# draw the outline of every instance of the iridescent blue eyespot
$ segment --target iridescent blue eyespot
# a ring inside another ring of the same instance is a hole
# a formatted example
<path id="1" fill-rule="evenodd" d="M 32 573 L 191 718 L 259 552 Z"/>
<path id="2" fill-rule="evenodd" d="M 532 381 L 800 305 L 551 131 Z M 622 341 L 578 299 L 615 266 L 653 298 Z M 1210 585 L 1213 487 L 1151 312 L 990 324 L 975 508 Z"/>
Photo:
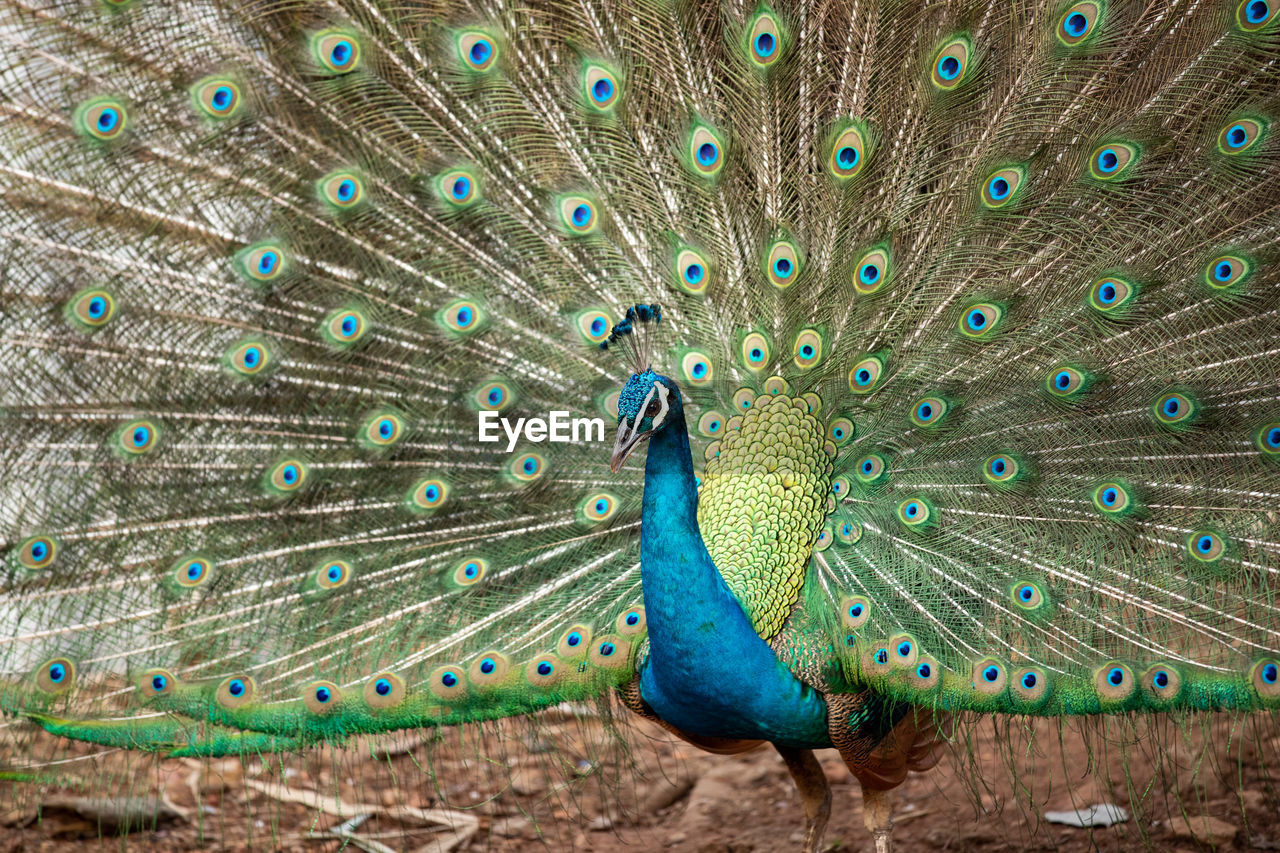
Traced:
<path id="1" fill-rule="evenodd" d="M 330 690 L 324 686 L 316 688 L 314 695 L 317 702 L 322 704 L 327 703 L 331 700 L 332 696 Z"/>
<path id="2" fill-rule="evenodd" d="M 577 647 L 582 641 L 582 636 L 576 631 L 569 634 L 566 639 L 566 643 L 571 647 Z"/>
<path id="3" fill-rule="evenodd" d="M 342 66 L 346 64 L 352 55 L 353 49 L 352 45 L 349 41 L 343 40 L 338 40 L 332 47 L 330 51 L 329 57 L 332 63 L 337 66 Z"/>
<path id="4" fill-rule="evenodd" d="M 1261 23 L 1267 19 L 1269 12 L 1269 4 L 1263 0 L 1252 0 L 1252 2 L 1247 3 L 1245 7 L 1245 17 L 1248 22 L 1252 24 Z"/>
<path id="5" fill-rule="evenodd" d="M 496 663 L 490 658 L 484 658 L 480 665 L 480 671 L 485 674 L 489 674 L 493 672 L 496 667 Z"/>
<path id="6" fill-rule="evenodd" d="M 999 670 L 996 666 L 988 666 L 983 671 L 983 678 L 988 682 L 993 683 L 997 681 L 1000 675 Z"/>
<path id="7" fill-rule="evenodd" d="M 472 45 L 469 51 L 469 55 L 473 63 L 477 65 L 483 65 L 488 59 L 492 52 L 492 48 L 489 42 L 483 39 L 477 39 Z"/>
<path id="8" fill-rule="evenodd" d="M 54 663 L 48 667 L 48 676 L 50 681 L 56 684 L 62 682 L 66 677 L 67 672 L 65 667 L 59 663 Z"/>
<path id="9" fill-rule="evenodd" d="M 973 331 L 981 331 L 987 325 L 987 316 L 981 311 L 976 309 L 971 311 L 966 318 L 966 325 Z"/>
<path id="10" fill-rule="evenodd" d="M 151 684 L 154 691 L 159 692 L 164 691 L 167 685 L 167 680 L 165 676 L 161 675 L 155 675 L 151 680 Z"/>
<path id="11" fill-rule="evenodd" d="M 870 263 L 864 263 L 859 271 L 859 277 L 862 282 L 869 285 L 874 283 L 879 280 L 881 274 L 880 269 L 876 264 Z"/>
<path id="12" fill-rule="evenodd" d="M 636 626 L 639 622 L 639 614 L 634 612 L 629 612 L 626 616 L 625 620 L 627 625 L 632 626 Z"/>
<path id="13" fill-rule="evenodd" d="M 227 692 L 234 697 L 238 697 L 244 694 L 246 689 L 244 682 L 240 679 L 232 679 L 227 686 Z"/>
<path id="14" fill-rule="evenodd" d="M 1031 602 L 1035 596 L 1035 589 L 1029 585 L 1024 585 L 1018 589 L 1018 596 L 1023 602 Z"/>
<path id="15" fill-rule="evenodd" d="M 603 642 L 599 647 L 598 652 L 600 656 L 605 657 L 612 656 L 616 650 L 614 644 L 610 642 Z"/>
<path id="16" fill-rule="evenodd" d="M 912 645 L 908 642 L 904 641 L 897 646 L 897 654 L 901 657 L 906 657 L 910 656 L 912 649 Z"/>
<path id="17" fill-rule="evenodd" d="M 1067 16 L 1064 22 L 1064 28 L 1071 36 L 1078 37 L 1084 34 L 1088 27 L 1088 22 L 1084 15 L 1076 12 Z"/>
<path id="18" fill-rule="evenodd" d="M 441 683 L 447 688 L 455 686 L 458 682 L 457 677 L 451 672 L 445 672 L 441 677 Z"/>
<path id="19" fill-rule="evenodd" d="M 762 58 L 766 58 L 772 55 L 776 49 L 776 41 L 773 35 L 766 32 L 758 35 L 755 40 L 755 50 L 757 55 Z"/>
<path id="20" fill-rule="evenodd" d="M 608 510 L 609 506 L 608 502 L 600 498 L 595 504 L 595 509 L 597 513 L 602 514 Z"/>
<path id="21" fill-rule="evenodd" d="M 107 302 L 102 296 L 94 296 L 89 301 L 87 311 L 90 318 L 95 320 L 101 318 L 107 309 Z"/>
<path id="22" fill-rule="evenodd" d="M 1115 686 L 1119 686 L 1123 684 L 1125 679 L 1125 671 L 1117 667 L 1114 667 L 1108 671 L 1107 678 L 1108 682 Z"/>
<path id="23" fill-rule="evenodd" d="M 546 661 L 542 661 L 538 663 L 536 670 L 539 675 L 544 676 L 548 676 L 552 673 L 553 669 L 552 665 Z"/>
<path id="24" fill-rule="evenodd" d="M 785 258 L 778 258 L 773 265 L 774 274 L 781 278 L 787 278 L 791 275 L 793 267 L 789 259 Z"/>
<path id="25" fill-rule="evenodd" d="M 853 618 L 859 618 L 864 611 L 864 606 L 861 604 L 854 604 L 849 609 L 849 615 Z"/>
<path id="26" fill-rule="evenodd" d="M 1002 177 L 996 177 L 991 179 L 988 185 L 988 193 L 990 197 L 998 201 L 1005 199 L 1010 194 L 1010 186 L 1008 181 Z"/>
<path id="27" fill-rule="evenodd" d="M 1152 682 L 1157 688 L 1162 689 L 1168 687 L 1170 680 L 1169 674 L 1163 670 L 1159 670 L 1152 676 Z"/>
<path id="28" fill-rule="evenodd" d="M 961 69 L 961 63 L 956 57 L 947 55 L 940 58 L 937 65 L 938 76 L 947 81 L 955 80 Z"/>
<path id="29" fill-rule="evenodd" d="M 392 690 L 392 686 L 389 680 L 382 677 L 375 682 L 374 689 L 377 694 L 381 696 L 386 696 L 390 694 Z"/>
<path id="30" fill-rule="evenodd" d="M 883 665 L 888 663 L 888 653 L 886 649 L 880 648 L 875 653 L 874 657 L 876 662 Z"/>
<path id="31" fill-rule="evenodd" d="M 614 92 L 614 84 L 608 79 L 602 77 L 593 84 L 591 90 L 593 98 L 598 102 L 607 102 Z"/>
<path id="32" fill-rule="evenodd" d="M 1280 677 L 1280 670 L 1275 663 L 1268 663 L 1262 667 L 1260 672 L 1262 680 L 1268 684 L 1276 684 Z"/>
<path id="33" fill-rule="evenodd" d="M 502 390 L 496 387 L 489 390 L 487 397 L 490 404 L 495 406 L 501 403 L 503 397 Z"/>
<path id="34" fill-rule="evenodd" d="M 698 284 L 703 279 L 705 272 L 701 264 L 695 263 L 690 263 L 685 267 L 683 275 L 686 281 L 690 284 Z"/>
<path id="35" fill-rule="evenodd" d="M 589 222 L 591 218 L 591 211 L 589 207 L 583 203 L 574 207 L 571 216 L 574 225 L 580 228 L 585 227 Z"/>
<path id="36" fill-rule="evenodd" d="M 709 166 L 715 163 L 718 155 L 718 150 L 714 143 L 710 142 L 704 142 L 697 148 L 697 158 L 700 163 L 705 166 Z"/>
<path id="37" fill-rule="evenodd" d="M 103 133 L 108 133 L 115 128 L 119 120 L 119 115 L 118 111 L 112 108 L 106 108 L 101 111 L 98 116 L 96 122 L 96 126 L 99 131 Z"/>
<path id="38" fill-rule="evenodd" d="M 932 670 L 930 664 L 926 663 L 920 663 L 916 670 L 918 677 L 926 680 L 930 678 L 932 674 Z"/>
<path id="39" fill-rule="evenodd" d="M 1118 491 L 1114 488 L 1110 487 L 1103 490 L 1100 496 L 1103 503 L 1108 506 L 1114 506 L 1118 499 Z"/>
<path id="40" fill-rule="evenodd" d="M 1036 674 L 1032 672 L 1027 672 L 1022 676 L 1021 683 L 1024 688 L 1028 690 L 1034 689 L 1038 680 Z"/>
<path id="41" fill-rule="evenodd" d="M 465 200 L 470 192 L 471 184 L 470 179 L 464 176 L 459 176 L 454 181 L 451 188 L 451 193 L 454 198 L 458 200 Z"/>

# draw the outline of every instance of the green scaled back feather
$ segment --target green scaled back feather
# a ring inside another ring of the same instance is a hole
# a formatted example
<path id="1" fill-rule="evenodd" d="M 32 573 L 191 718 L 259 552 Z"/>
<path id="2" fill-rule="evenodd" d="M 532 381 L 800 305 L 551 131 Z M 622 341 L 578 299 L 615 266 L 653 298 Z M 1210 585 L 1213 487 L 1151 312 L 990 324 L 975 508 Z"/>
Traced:
<path id="1" fill-rule="evenodd" d="M 608 472 L 608 444 L 479 443 L 479 412 L 525 417 L 556 410 L 609 420 L 629 368 L 594 348 L 627 304 L 661 302 L 665 318 L 657 367 L 682 385 L 697 459 L 757 393 L 810 394 L 836 454 L 828 518 L 805 576 L 806 648 L 845 681 L 930 706 L 1062 715 L 1127 709 L 1276 707 L 1280 552 L 1274 508 L 1280 495 L 1280 202 L 1277 142 L 1280 26 L 1231 0 L 1180 7 L 1121 2 L 741 4 L 426 4 L 137 3 L 120 10 L 93 3 L 10 7 L 4 14 L 0 323 L 1 709 L 82 741 L 199 754 L 288 749 L 362 733 L 521 714 L 628 683 L 645 634 L 637 552 L 641 471 Z"/>

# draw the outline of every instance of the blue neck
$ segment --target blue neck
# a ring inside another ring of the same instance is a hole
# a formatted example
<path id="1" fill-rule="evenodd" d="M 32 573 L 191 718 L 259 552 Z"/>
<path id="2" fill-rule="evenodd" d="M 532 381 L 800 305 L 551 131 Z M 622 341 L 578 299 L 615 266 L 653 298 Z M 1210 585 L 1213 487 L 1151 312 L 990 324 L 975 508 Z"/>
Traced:
<path id="1" fill-rule="evenodd" d="M 645 471 L 641 536 L 641 568 L 650 654 L 641 669 L 641 693 L 647 703 L 667 722 L 688 733 L 714 737 L 766 739 L 783 745 L 817 747 L 829 745 L 826 727 L 826 704 L 820 695 L 794 677 L 779 661 L 766 642 L 756 634 L 748 618 L 716 568 L 704 544 L 697 522 L 697 492 L 683 412 L 677 407 L 669 414 L 669 422 L 650 439 Z"/>

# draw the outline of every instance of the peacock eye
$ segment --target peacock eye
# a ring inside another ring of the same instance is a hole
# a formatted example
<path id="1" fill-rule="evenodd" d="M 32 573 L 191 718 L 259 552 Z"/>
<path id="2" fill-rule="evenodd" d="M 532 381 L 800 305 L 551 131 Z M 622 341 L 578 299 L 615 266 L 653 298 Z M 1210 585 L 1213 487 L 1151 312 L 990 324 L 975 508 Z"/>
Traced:
<path id="1" fill-rule="evenodd" d="M 656 400 L 652 400 L 647 406 L 645 410 L 645 416 L 651 418 L 657 415 L 660 408 L 659 402 Z"/>

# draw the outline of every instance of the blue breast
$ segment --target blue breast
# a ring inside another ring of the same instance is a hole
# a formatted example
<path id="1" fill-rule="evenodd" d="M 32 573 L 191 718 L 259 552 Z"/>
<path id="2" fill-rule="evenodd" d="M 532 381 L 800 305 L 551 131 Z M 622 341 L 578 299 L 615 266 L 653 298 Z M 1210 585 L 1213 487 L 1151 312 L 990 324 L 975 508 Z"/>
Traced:
<path id="1" fill-rule="evenodd" d="M 641 532 L 642 582 L 650 651 L 641 668 L 641 695 L 663 720 L 687 733 L 724 738 L 763 739 L 787 746 L 814 748 L 831 746 L 827 731 L 827 707 L 823 696 L 793 676 L 756 632 L 710 558 L 696 523 L 697 493 L 682 412 L 678 420 L 653 435 L 648 452 Z"/>

